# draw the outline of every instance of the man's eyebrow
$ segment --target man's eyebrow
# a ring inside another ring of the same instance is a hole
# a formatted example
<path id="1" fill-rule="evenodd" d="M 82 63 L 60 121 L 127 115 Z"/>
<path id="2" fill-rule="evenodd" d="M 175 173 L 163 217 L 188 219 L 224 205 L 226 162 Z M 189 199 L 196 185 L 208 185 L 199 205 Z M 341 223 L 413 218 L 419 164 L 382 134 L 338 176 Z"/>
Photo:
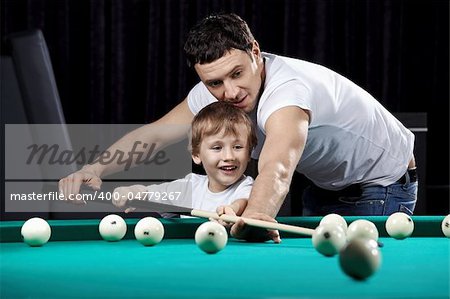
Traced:
<path id="1" fill-rule="evenodd" d="M 242 67 L 242 65 L 236 65 L 232 70 L 225 75 L 225 77 L 230 76 L 232 74 L 238 69 Z M 222 81 L 222 79 L 218 78 L 219 79 L 215 79 L 205 80 L 206 84 L 208 84 L 218 81 Z"/>

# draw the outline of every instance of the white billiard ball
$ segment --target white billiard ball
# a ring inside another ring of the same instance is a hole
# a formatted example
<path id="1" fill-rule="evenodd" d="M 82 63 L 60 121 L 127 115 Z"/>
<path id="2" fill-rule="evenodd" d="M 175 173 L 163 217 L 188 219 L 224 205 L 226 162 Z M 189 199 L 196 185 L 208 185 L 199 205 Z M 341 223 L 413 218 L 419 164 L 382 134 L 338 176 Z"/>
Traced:
<path id="1" fill-rule="evenodd" d="M 319 224 L 319 226 L 324 224 L 328 224 L 337 225 L 341 226 L 344 231 L 344 233 L 346 233 L 348 226 L 347 222 L 346 221 L 342 216 L 338 214 L 333 213 L 327 215 L 322 218 Z"/>
<path id="2" fill-rule="evenodd" d="M 315 249 L 320 253 L 326 256 L 333 256 L 337 254 L 343 247 L 346 243 L 346 236 L 344 231 L 341 226 L 333 224 L 322 224 L 317 227 L 314 231 L 312 237 L 312 243 Z"/>
<path id="3" fill-rule="evenodd" d="M 445 236 L 450 238 L 450 214 L 443 219 L 441 226 L 442 231 Z"/>
<path id="4" fill-rule="evenodd" d="M 122 239 L 125 235 L 127 230 L 127 226 L 125 220 L 120 216 L 115 214 L 111 214 L 106 216 L 100 221 L 99 228 L 99 232 L 102 238 L 107 241 L 118 241 Z"/>
<path id="5" fill-rule="evenodd" d="M 414 229 L 414 222 L 408 214 L 401 212 L 396 212 L 389 216 L 385 224 L 386 232 L 392 237 L 396 239 L 403 239 L 409 237 L 412 233 Z"/>
<path id="6" fill-rule="evenodd" d="M 164 236 L 164 227 L 160 220 L 156 218 L 152 217 L 145 217 L 138 221 L 134 229 L 134 233 L 136 240 L 146 246 L 152 246 L 160 243 Z"/>
<path id="7" fill-rule="evenodd" d="M 377 241 L 378 241 L 379 235 L 378 231 L 374 223 L 370 221 L 363 219 L 359 219 L 354 221 L 348 226 L 347 233 L 347 241 L 350 241 L 356 238 L 364 238 L 371 239 Z"/>
<path id="8" fill-rule="evenodd" d="M 41 246 L 48 242 L 50 238 L 51 234 L 51 230 L 50 226 L 47 221 L 39 217 L 35 217 L 28 220 L 22 225 L 21 230 L 21 234 L 25 243 L 31 246 Z"/>
<path id="9" fill-rule="evenodd" d="M 339 252 L 339 263 L 341 268 L 344 273 L 357 280 L 363 280 L 371 276 L 379 269 L 381 262 L 381 254 L 378 248 L 378 243 L 374 240 L 362 238 L 356 238 L 347 243 L 347 245 Z"/>
<path id="10" fill-rule="evenodd" d="M 215 253 L 221 250 L 226 246 L 228 238 L 227 232 L 223 225 L 216 222 L 209 221 L 202 224 L 197 228 L 195 235 L 195 241 L 200 249 L 207 253 Z"/>

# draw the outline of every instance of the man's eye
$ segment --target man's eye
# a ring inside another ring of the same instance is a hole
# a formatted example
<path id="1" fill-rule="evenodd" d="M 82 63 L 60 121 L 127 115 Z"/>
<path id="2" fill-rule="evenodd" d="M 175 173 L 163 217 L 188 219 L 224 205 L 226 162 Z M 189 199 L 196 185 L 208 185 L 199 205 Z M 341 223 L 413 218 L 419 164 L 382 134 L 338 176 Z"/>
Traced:
<path id="1" fill-rule="evenodd" d="M 221 81 L 212 81 L 214 82 L 209 82 L 208 85 L 209 86 L 213 88 L 217 87 L 221 85 Z"/>
<path id="2" fill-rule="evenodd" d="M 242 72 L 243 71 L 235 71 L 237 72 L 233 73 L 232 78 L 237 78 L 241 76 Z"/>

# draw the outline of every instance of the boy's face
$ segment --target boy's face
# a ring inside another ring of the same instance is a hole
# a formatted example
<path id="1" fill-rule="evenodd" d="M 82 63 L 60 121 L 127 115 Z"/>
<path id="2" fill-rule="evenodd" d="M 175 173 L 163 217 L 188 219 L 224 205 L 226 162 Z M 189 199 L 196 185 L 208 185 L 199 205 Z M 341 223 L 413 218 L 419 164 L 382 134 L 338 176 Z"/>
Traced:
<path id="1" fill-rule="evenodd" d="M 252 111 L 257 103 L 264 75 L 264 65 L 259 48 L 255 41 L 251 56 L 245 51 L 233 49 L 217 60 L 206 64 L 196 64 L 195 69 L 201 80 L 212 94 L 216 98 L 220 101 L 225 101 L 229 102 L 248 113 Z"/>
<path id="2" fill-rule="evenodd" d="M 215 135 L 205 136 L 201 142 L 198 155 L 192 155 L 193 161 L 198 165 L 202 164 L 209 179 L 209 189 L 213 192 L 219 192 L 223 191 L 231 185 L 237 182 L 242 176 L 247 167 L 250 158 L 247 140 L 247 136 L 244 134 L 240 134 L 237 136 L 230 134 L 225 135 L 223 131 Z"/>

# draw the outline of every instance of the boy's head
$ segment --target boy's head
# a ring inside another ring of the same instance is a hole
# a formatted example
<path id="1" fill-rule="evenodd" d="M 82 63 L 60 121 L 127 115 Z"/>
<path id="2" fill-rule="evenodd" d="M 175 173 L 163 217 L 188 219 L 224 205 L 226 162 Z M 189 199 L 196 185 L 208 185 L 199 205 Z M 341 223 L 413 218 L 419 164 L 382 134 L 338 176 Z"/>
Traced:
<path id="1" fill-rule="evenodd" d="M 246 22 L 234 13 L 222 14 L 212 15 L 204 19 L 195 26 L 190 31 L 184 47 L 189 66 L 193 66 L 198 63 L 203 64 L 212 62 L 223 56 L 232 49 L 236 49 L 244 51 L 250 54 L 255 40 Z"/>
<path id="2" fill-rule="evenodd" d="M 198 155 L 200 151 L 200 145 L 205 136 L 217 135 L 221 133 L 225 135 L 241 136 L 246 138 L 246 143 L 249 157 L 254 147 L 257 145 L 257 139 L 255 130 L 252 122 L 249 116 L 242 110 L 226 102 L 214 102 L 203 108 L 194 118 L 192 122 L 190 148 L 192 155 Z"/>
<path id="3" fill-rule="evenodd" d="M 203 108 L 193 119 L 191 131 L 191 140 L 190 144 L 193 161 L 197 164 L 202 165 L 208 177 L 209 182 L 208 186 L 211 192 L 220 192 L 224 190 L 241 179 L 247 167 L 252 149 L 256 146 L 256 134 L 251 120 L 247 114 L 242 110 L 226 102 L 215 102 Z"/>

